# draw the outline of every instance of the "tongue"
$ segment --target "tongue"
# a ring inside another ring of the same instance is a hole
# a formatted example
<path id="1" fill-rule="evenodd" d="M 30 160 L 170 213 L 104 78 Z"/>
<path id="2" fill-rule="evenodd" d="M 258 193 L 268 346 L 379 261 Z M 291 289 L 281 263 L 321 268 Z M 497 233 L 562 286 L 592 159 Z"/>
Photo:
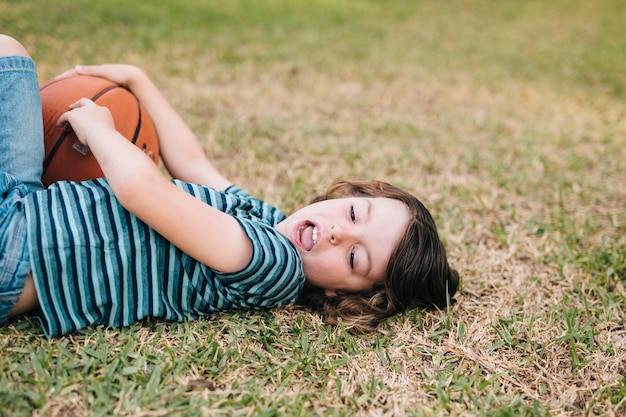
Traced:
<path id="1" fill-rule="evenodd" d="M 307 226 L 301 233 L 301 242 L 304 247 L 307 251 L 309 251 L 313 248 L 314 244 L 312 236 L 313 234 L 313 226 Z"/>

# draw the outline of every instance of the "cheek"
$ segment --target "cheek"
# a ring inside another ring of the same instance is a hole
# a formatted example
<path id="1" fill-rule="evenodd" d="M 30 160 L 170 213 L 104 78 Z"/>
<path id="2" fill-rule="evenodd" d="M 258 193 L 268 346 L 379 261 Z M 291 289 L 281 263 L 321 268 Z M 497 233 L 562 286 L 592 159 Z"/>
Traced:
<path id="1" fill-rule="evenodd" d="M 310 259 L 304 258 L 304 267 L 305 273 L 307 277 L 311 276 L 323 276 L 325 270 L 324 263 L 319 260 Z"/>
<path id="2" fill-rule="evenodd" d="M 341 268 L 333 261 L 322 256 L 314 257 L 311 256 L 307 257 L 303 257 L 304 269 L 307 280 L 312 284 L 318 286 L 323 287 L 333 282 L 337 274 L 339 273 Z"/>

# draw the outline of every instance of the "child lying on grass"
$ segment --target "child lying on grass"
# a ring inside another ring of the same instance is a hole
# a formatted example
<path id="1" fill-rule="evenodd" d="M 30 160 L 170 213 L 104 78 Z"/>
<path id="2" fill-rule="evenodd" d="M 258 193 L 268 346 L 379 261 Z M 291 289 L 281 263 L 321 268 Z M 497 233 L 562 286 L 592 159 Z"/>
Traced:
<path id="1" fill-rule="evenodd" d="M 90 149 L 104 173 L 104 178 L 81 182 L 61 181 L 42 188 L 43 133 L 37 75 L 34 63 L 19 41 L 0 35 L 0 257 L 0 324 L 13 316 L 28 313 L 40 319 L 46 337 L 57 337 L 97 323 L 118 328 L 148 317 L 179 321 L 236 309 L 265 309 L 296 302 L 321 313 L 327 322 L 336 324 L 340 317 L 345 327 L 355 332 L 368 332 L 389 316 L 414 307 L 445 307 L 458 288 L 459 274 L 449 265 L 432 216 L 417 198 L 386 183 L 375 181 L 341 181 L 331 185 L 327 193 L 289 216 L 233 185 L 208 161 L 196 137 L 141 69 L 127 65 L 82 66 L 68 72 L 101 76 L 126 87 L 138 97 L 155 123 L 163 162 L 174 181 L 167 179 L 149 158 L 116 131 L 109 111 L 85 98 L 74 103 L 58 121 L 72 128 L 83 145 Z"/>

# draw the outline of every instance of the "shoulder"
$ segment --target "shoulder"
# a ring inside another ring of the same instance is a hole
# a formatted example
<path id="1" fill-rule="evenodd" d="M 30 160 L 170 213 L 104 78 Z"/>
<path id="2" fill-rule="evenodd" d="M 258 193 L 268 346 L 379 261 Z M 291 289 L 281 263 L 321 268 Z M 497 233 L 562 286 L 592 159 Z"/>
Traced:
<path id="1" fill-rule="evenodd" d="M 226 306 L 230 309 L 257 309 L 274 308 L 295 302 L 303 290 L 305 282 L 305 276 L 302 260 L 296 248 L 281 234 L 274 228 L 266 223 L 257 219 L 238 216 L 236 219 L 243 229 L 251 244 L 252 250 L 248 263 L 238 271 L 232 272 L 222 272 L 208 267 L 204 264 L 203 269 L 209 278 L 206 284 L 210 286 L 216 286 L 220 290 L 211 292 L 220 299 L 221 310 Z"/>
<path id="2" fill-rule="evenodd" d="M 289 302 L 293 301 L 290 297 L 296 297 L 303 288 L 305 278 L 303 265 L 301 256 L 291 242 L 274 228 L 264 223 L 248 219 L 238 219 L 252 243 L 253 250 L 249 264 L 243 269 L 235 273 L 223 275 L 223 278 L 248 288 L 253 287 L 259 291 L 259 296 L 265 294 L 269 298 L 275 298 L 277 293 L 283 296 L 289 293 Z"/>
<path id="3" fill-rule="evenodd" d="M 218 210 L 237 218 L 249 219 L 262 222 L 273 227 L 284 219 L 284 215 L 281 211 L 259 199 L 252 196 L 243 190 L 235 186 L 231 186 L 224 190 L 213 189 L 204 185 L 187 183 L 177 180 L 173 180 L 174 185 L 198 199 Z"/>

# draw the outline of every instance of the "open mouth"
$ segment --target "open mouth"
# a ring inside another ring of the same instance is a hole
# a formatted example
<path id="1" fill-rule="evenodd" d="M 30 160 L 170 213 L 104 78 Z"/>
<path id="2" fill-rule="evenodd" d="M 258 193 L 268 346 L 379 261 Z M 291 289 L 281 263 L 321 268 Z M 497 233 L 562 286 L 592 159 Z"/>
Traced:
<path id="1" fill-rule="evenodd" d="M 317 242 L 318 238 L 318 227 L 311 223 L 306 223 L 297 228 L 297 238 L 301 245 L 306 251 L 310 251 L 314 246 Z"/>

